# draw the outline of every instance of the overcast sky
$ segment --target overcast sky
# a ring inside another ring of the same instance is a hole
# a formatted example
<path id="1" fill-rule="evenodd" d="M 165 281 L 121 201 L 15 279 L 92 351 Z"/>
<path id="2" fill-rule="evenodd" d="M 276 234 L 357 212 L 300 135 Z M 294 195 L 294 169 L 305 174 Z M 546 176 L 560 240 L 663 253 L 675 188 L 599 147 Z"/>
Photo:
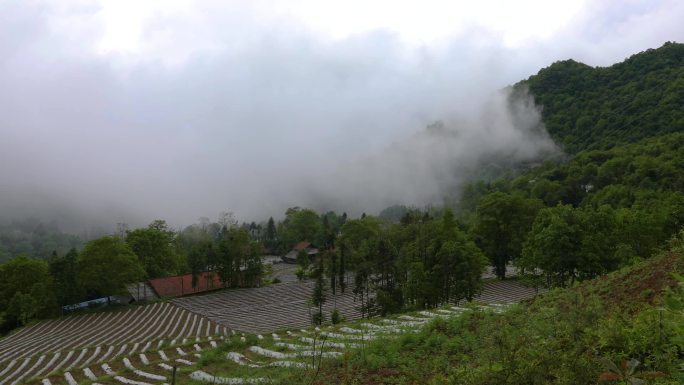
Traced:
<path id="1" fill-rule="evenodd" d="M 443 196 L 455 190 L 482 160 L 492 156 L 528 161 L 555 151 L 540 125 L 538 109 L 523 99 L 513 111 L 504 104 L 501 90 L 558 60 L 573 58 L 591 65 L 610 65 L 640 51 L 661 46 L 666 41 L 684 41 L 684 2 L 678 1 L 354 1 L 177 1 L 167 0 L 57 1 L 0 0 L 0 219 L 34 216 L 58 220 L 75 228 L 123 222 L 141 226 L 158 217 L 178 226 L 194 223 L 201 215 L 214 219 L 221 210 L 233 210 L 240 219 L 255 220 L 281 216 L 286 208 L 294 205 L 373 213 L 393 203 L 414 204 L 439 203 Z M 446 127 L 429 131 L 424 128 L 439 119 Z"/>

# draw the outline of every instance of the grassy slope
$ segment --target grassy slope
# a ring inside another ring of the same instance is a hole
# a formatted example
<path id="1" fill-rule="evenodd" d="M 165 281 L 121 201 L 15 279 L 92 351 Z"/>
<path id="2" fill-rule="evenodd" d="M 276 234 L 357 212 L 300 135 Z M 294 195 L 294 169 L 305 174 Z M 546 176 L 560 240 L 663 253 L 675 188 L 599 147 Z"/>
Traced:
<path id="1" fill-rule="evenodd" d="M 684 360 L 684 355 L 672 343 L 677 324 L 684 320 L 665 312 L 653 310 L 665 289 L 675 284 L 668 274 L 672 272 L 684 272 L 684 248 L 680 245 L 663 254 L 636 265 L 569 289 L 553 291 L 529 303 L 521 305 L 502 315 L 478 312 L 459 318 L 434 321 L 419 334 L 406 335 L 394 340 L 373 343 L 365 352 L 355 351 L 345 360 L 329 363 L 314 384 L 596 384 L 599 374 L 606 369 L 599 363 L 599 356 L 616 362 L 634 357 L 641 362 L 640 370 L 657 370 L 670 374 L 659 383 L 674 384 L 684 380 L 674 366 Z"/>

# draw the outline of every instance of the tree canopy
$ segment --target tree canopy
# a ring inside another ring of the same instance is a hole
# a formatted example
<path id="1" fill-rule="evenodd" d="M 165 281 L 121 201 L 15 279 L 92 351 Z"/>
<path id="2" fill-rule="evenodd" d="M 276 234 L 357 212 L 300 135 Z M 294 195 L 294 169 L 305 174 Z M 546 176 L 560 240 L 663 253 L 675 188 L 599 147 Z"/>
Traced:
<path id="1" fill-rule="evenodd" d="M 684 130 L 684 79 L 684 44 L 667 42 L 661 47 L 636 54 L 624 61 L 608 67 L 593 67 L 571 60 L 559 61 L 541 70 L 535 75 L 515 85 L 517 91 L 529 89 L 538 105 L 543 106 L 542 113 L 544 122 L 551 136 L 567 151 L 574 153 L 587 149 L 607 149 L 620 144 L 635 142 L 645 138 Z"/>
<path id="2" fill-rule="evenodd" d="M 0 264 L 0 310 L 0 318 L 4 319 L 4 324 L 0 325 L 0 329 L 24 324 L 37 317 L 43 317 L 55 314 L 56 308 L 56 301 L 52 285 L 52 279 L 50 275 L 47 262 L 20 255 L 3 264 Z"/>
<path id="3" fill-rule="evenodd" d="M 101 296 L 107 296 L 124 293 L 126 284 L 136 282 L 142 279 L 145 274 L 143 267 L 138 258 L 128 245 L 120 238 L 113 236 L 107 236 L 88 242 L 79 256 L 77 261 L 78 278 L 84 290 L 89 294 Z"/>
<path id="4" fill-rule="evenodd" d="M 151 279 L 170 275 L 177 274 L 180 269 L 181 262 L 177 256 L 174 245 L 176 233 L 171 231 L 165 221 L 161 220 L 155 220 L 146 228 L 141 228 L 127 231 L 125 240 L 127 244 L 137 256 L 145 271 L 147 277 Z"/>

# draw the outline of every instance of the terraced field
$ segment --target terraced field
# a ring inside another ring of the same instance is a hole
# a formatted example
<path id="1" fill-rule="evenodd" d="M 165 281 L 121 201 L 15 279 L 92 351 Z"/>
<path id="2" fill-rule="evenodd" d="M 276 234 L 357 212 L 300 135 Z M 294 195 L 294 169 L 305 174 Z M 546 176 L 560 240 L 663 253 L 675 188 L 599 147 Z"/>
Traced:
<path id="1" fill-rule="evenodd" d="M 173 365 L 178 368 L 176 383 L 185 384 L 234 384 L 283 383 L 279 380 L 296 371 L 306 371 L 312 369 L 316 360 L 339 358 L 346 349 L 357 349 L 372 339 L 395 338 L 398 334 L 415 332 L 434 317 L 454 317 L 473 309 L 458 307 L 434 310 L 390 318 L 361 321 L 340 326 L 330 326 L 321 328 L 292 329 L 261 335 L 231 333 L 230 337 L 220 336 L 214 340 L 211 336 L 197 341 L 190 341 L 174 347 L 166 345 L 143 352 L 132 353 L 72 368 L 47 376 L 39 376 L 25 383 L 31 385 L 75 385 L 79 384 L 134 385 L 159 385 L 171 383 Z M 505 305 L 481 306 L 481 310 L 498 312 L 505 311 Z"/>
<path id="2" fill-rule="evenodd" d="M 314 284 L 313 282 L 295 282 L 272 285 L 267 287 L 226 290 L 207 295 L 174 299 L 173 303 L 188 310 L 202 315 L 215 322 L 234 330 L 258 333 L 284 328 L 296 328 L 305 327 L 311 324 L 311 317 L 307 303 L 310 299 Z M 345 294 L 339 293 L 334 301 L 330 293 L 324 307 L 324 313 L 328 318 L 333 308 L 333 302 L 336 302 L 337 308 L 345 319 L 352 320 L 360 318 L 361 314 L 357 308 L 359 304 L 355 302 L 351 290 L 347 290 Z"/>
<path id="3" fill-rule="evenodd" d="M 120 356 L 142 352 L 165 345 L 172 346 L 186 342 L 191 339 L 197 340 L 211 336 L 227 334 L 228 329 L 201 316 L 169 303 L 158 303 L 116 312 L 104 312 L 88 315 L 73 316 L 41 322 L 20 330 L 16 333 L 0 341 L 0 385 L 15 385 L 28 378 L 108 361 Z"/>
<path id="4" fill-rule="evenodd" d="M 215 354 L 194 367 L 185 369 L 183 374 L 195 381 L 191 384 L 232 384 L 285 383 L 282 378 L 286 378 L 294 371 L 306 371 L 313 373 L 320 359 L 334 359 L 342 357 L 345 351 L 351 349 L 359 349 L 372 340 L 392 339 L 402 334 L 416 332 L 432 319 L 438 317 L 456 317 L 475 309 L 460 307 L 451 307 L 432 311 L 422 311 L 410 315 L 406 314 L 397 317 L 366 320 L 359 321 L 342 325 L 284 331 L 255 338 L 236 336 L 227 341 L 221 350 L 221 354 Z M 501 312 L 506 310 L 506 305 L 478 306 L 481 311 Z"/>
<path id="5" fill-rule="evenodd" d="M 216 339 L 209 337 L 198 340 L 187 341 L 183 344 L 174 347 L 164 344 L 160 347 L 135 353 L 129 352 L 123 355 L 81 365 L 54 372 L 49 375 L 37 375 L 23 383 L 39 385 L 74 385 L 83 383 L 94 384 L 101 382 L 106 383 L 140 385 L 170 382 L 170 376 L 173 366 L 181 367 L 192 366 L 203 351 L 217 347 L 217 342 L 226 337 L 221 336 Z"/>
<path id="6" fill-rule="evenodd" d="M 474 298 L 475 301 L 487 304 L 492 303 L 506 303 L 517 302 L 535 297 L 539 293 L 547 290 L 543 289 L 536 289 L 524 286 L 516 281 L 514 280 L 509 280 L 501 281 L 498 280 L 484 283 L 482 292 Z"/>
<path id="7" fill-rule="evenodd" d="M 208 295 L 176 299 L 172 302 L 188 310 L 202 315 L 215 322 L 234 330 L 255 333 L 260 333 L 283 328 L 301 328 L 312 324 L 307 302 L 310 300 L 314 282 L 290 282 L 259 288 L 227 290 Z M 523 286 L 512 280 L 485 283 L 483 291 L 475 300 L 486 303 L 499 302 L 514 302 L 533 297 L 537 294 L 534 289 Z M 338 294 L 334 301 L 330 293 L 327 294 L 327 300 L 324 306 L 324 314 L 329 318 L 335 301 L 338 309 L 345 319 L 349 321 L 361 318 L 361 314 L 358 310 L 359 303 L 355 302 L 351 290 L 347 290 L 345 294 Z"/>
<path id="8" fill-rule="evenodd" d="M 313 282 L 290 282 L 262 288 L 227 290 L 207 295 L 175 299 L 170 303 L 159 302 L 126 310 L 67 317 L 33 324 L 0 341 L 0 385 L 37 384 L 116 384 L 144 385 L 168 382 L 171 364 L 196 369 L 193 361 L 200 352 L 218 346 L 217 342 L 231 334 L 234 346 L 245 345 L 243 350 L 230 353 L 217 373 L 211 374 L 211 367 L 185 373 L 186 379 L 201 382 L 211 378 L 217 383 L 241 383 L 245 370 L 270 379 L 282 367 L 306 368 L 315 346 L 314 339 L 326 338 L 330 349 L 326 356 L 337 357 L 342 349 L 356 346 L 366 340 L 417 328 L 430 317 L 458 315 L 462 308 L 444 309 L 433 312 L 421 312 L 417 315 L 369 322 L 358 321 L 356 326 L 319 330 L 301 329 L 310 325 L 309 300 L 313 287 Z M 487 282 L 478 300 L 483 303 L 510 303 L 535 296 L 535 290 L 521 286 L 514 281 Z M 350 290 L 334 299 L 329 293 L 324 312 L 329 316 L 334 303 L 349 322 L 361 318 Z M 251 333 L 270 333 L 266 336 L 235 334 L 236 330 Z M 279 336 L 269 332 L 288 329 Z M 241 372 L 241 377 L 225 377 Z"/>

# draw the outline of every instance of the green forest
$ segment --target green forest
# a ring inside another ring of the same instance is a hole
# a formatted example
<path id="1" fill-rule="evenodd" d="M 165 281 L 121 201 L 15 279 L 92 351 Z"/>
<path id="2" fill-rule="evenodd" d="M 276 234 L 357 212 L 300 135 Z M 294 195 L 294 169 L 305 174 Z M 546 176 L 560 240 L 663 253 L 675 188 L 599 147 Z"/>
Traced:
<path id="1" fill-rule="evenodd" d="M 647 50 L 609 67 L 593 67 L 570 60 L 555 63 L 513 86 L 517 92 L 530 91 L 540 109 L 548 132 L 567 156 L 526 169 L 513 165 L 497 179 L 475 180 L 453 195 L 459 197 L 453 207 L 388 207 L 376 216 L 364 214 L 356 218 L 332 211 L 321 213 L 300 206 L 287 209 L 282 219 L 240 224 L 228 213 L 215 222 L 204 220 L 176 232 L 160 219 L 144 227 L 86 242 L 37 223 L 16 222 L 0 229 L 0 290 L 0 322 L 3 332 L 37 319 L 58 316 L 63 305 L 123 292 L 125 283 L 185 273 L 215 272 L 227 286 L 255 286 L 264 272 L 260 260 L 263 255 L 285 255 L 297 242 L 308 241 L 319 247 L 321 258 L 315 263 L 301 259 L 301 275 L 319 280 L 313 304 L 324 301 L 324 291 L 353 290 L 365 315 L 372 316 L 440 306 L 472 299 L 482 287 L 482 273 L 491 265 L 498 279 L 506 279 L 507 266 L 514 265 L 521 270 L 520 280 L 533 287 L 559 288 L 501 317 L 477 313 L 463 319 L 435 322 L 422 332 L 350 357 L 346 365 L 326 368 L 327 376 L 342 376 L 344 368 L 354 367 L 354 376 L 406 375 L 413 379 L 430 378 L 436 383 L 527 384 L 592 384 L 603 371 L 621 375 L 620 361 L 639 360 L 634 377 L 671 384 L 684 357 L 681 309 L 683 298 L 671 273 L 683 270 L 684 172 L 684 44 L 668 43 L 659 48 Z M 329 321 L 320 313 L 316 322 Z"/>

